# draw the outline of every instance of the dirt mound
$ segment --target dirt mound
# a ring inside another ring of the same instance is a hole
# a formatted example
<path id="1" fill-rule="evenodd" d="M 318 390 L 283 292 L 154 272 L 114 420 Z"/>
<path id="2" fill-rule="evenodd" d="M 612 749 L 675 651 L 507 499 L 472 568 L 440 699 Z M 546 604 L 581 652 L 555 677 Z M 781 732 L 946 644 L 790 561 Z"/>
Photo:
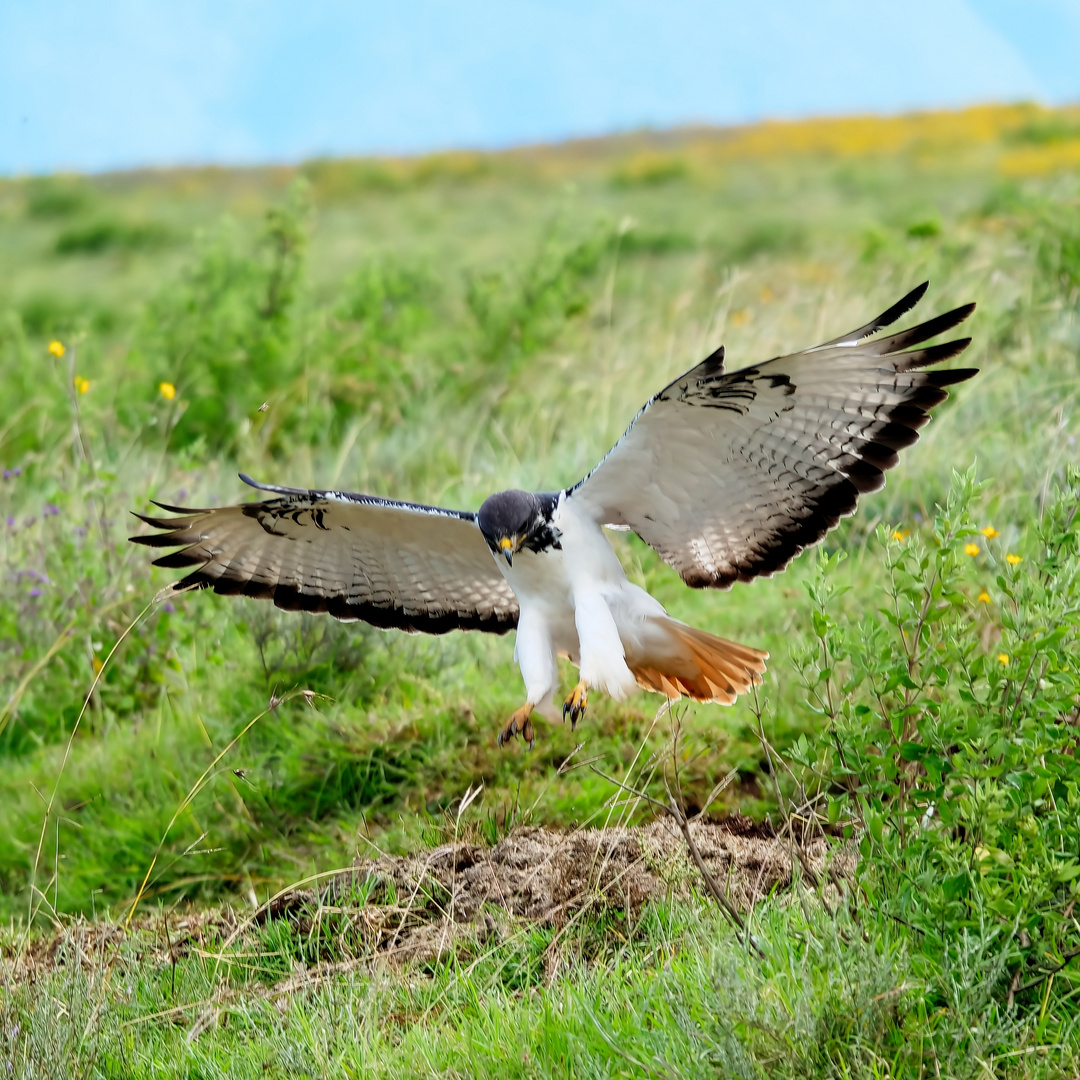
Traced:
<path id="1" fill-rule="evenodd" d="M 214 951 L 240 941 L 254 924 L 288 918 L 304 934 L 328 915 L 342 916 L 363 947 L 345 966 L 349 968 L 381 958 L 394 963 L 431 961 L 458 948 L 514 934 L 524 926 L 565 927 L 578 918 L 616 911 L 635 913 L 651 898 L 687 896 L 693 890 L 706 891 L 676 823 L 666 818 L 642 826 L 564 831 L 534 827 L 520 827 L 493 846 L 461 841 L 405 855 L 363 859 L 320 893 L 298 889 L 280 895 L 252 914 L 228 908 L 140 918 L 130 930 L 78 918 L 54 935 L 34 940 L 26 949 L 0 949 L 0 971 L 17 982 L 71 964 L 91 971 L 111 962 L 133 933 L 136 950 L 166 965 L 194 949 Z M 736 911 L 745 912 L 774 891 L 786 889 L 792 881 L 793 858 L 811 883 L 850 878 L 856 861 L 852 846 L 823 836 L 802 844 L 742 817 L 732 817 L 720 822 L 695 821 L 689 827 L 706 868 Z M 299 972 L 287 987 L 334 975 L 339 964 Z"/>
<path id="2" fill-rule="evenodd" d="M 432 959 L 462 936 L 488 936 L 511 919 L 544 926 L 562 926 L 584 911 L 617 910 L 635 912 L 652 897 L 684 896 L 703 885 L 677 826 L 667 819 L 641 826 L 564 832 L 539 828 L 520 828 L 491 848 L 462 841 L 405 856 L 359 860 L 354 870 L 336 880 L 324 898 L 345 910 L 362 902 L 372 950 L 399 959 Z M 807 877 L 815 881 L 850 877 L 854 867 L 854 851 L 822 836 L 802 845 L 738 816 L 721 822 L 692 823 L 692 835 L 708 869 L 735 908 L 743 913 L 769 894 L 791 884 L 793 855 Z"/>

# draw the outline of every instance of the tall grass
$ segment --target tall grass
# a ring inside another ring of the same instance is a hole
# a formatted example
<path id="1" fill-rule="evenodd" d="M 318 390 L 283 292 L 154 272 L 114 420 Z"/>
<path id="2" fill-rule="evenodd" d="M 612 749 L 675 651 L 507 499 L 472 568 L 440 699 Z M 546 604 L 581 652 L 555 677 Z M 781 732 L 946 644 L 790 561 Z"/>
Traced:
<path id="1" fill-rule="evenodd" d="M 753 922 L 762 955 L 749 956 L 718 923 L 716 912 L 699 905 L 655 905 L 636 918 L 580 925 L 566 933 L 543 927 L 466 945 L 454 960 L 406 978 L 386 969 L 371 971 L 349 951 L 359 928 L 337 934 L 307 930 L 295 921 L 277 921 L 252 934 L 217 967 L 217 932 L 208 925 L 197 948 L 171 948 L 179 933 L 160 923 L 117 948 L 76 929 L 58 947 L 65 964 L 0 998 L 0 1054 L 12 1076 L 71 1075 L 121 1076 L 149 1072 L 164 1076 L 514 1077 L 758 1077 L 905 1076 L 1052 1078 L 1071 1074 L 1079 1064 L 1076 1052 L 1058 1044 L 1061 1026 L 1008 1015 L 992 998 L 989 972 L 977 941 L 969 941 L 946 978 L 928 985 L 900 931 L 881 927 L 868 933 L 842 911 L 835 920 L 769 901 Z"/>

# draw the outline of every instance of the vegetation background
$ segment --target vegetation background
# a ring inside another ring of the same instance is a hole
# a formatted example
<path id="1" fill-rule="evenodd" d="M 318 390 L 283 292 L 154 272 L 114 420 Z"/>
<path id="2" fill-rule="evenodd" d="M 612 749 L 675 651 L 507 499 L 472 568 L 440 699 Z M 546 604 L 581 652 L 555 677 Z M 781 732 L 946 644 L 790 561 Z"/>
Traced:
<path id="1" fill-rule="evenodd" d="M 490 154 L 309 162 L 297 168 L 204 169 L 0 180 L 0 912 L 6 921 L 0 1054 L 17 1075 L 251 1074 L 386 1075 L 1061 1075 L 1077 1067 L 1078 821 L 1075 450 L 1080 301 L 1080 112 L 1013 105 L 956 112 L 652 133 Z M 812 344 L 860 324 L 928 277 L 924 316 L 977 299 L 968 359 L 984 371 L 951 398 L 882 491 L 830 538 L 824 560 L 805 555 L 784 575 L 724 594 L 691 592 L 636 538 L 616 540 L 628 571 L 681 619 L 772 652 L 761 705 L 680 707 L 686 802 L 701 808 L 719 781 L 733 779 L 710 809 L 784 820 L 795 808 L 863 847 L 859 883 L 849 905 L 767 903 L 750 953 L 704 902 L 650 907 L 634 926 L 589 925 L 560 940 L 561 969 L 546 930 L 409 977 L 357 969 L 282 1001 L 264 993 L 294 967 L 338 956 L 347 934 L 315 950 L 283 924 L 267 924 L 229 960 L 150 963 L 132 938 L 121 975 L 72 962 L 35 981 L 14 977 L 16 958 L 81 916 L 108 921 L 215 904 L 254 908 L 288 884 L 348 866 L 357 855 L 439 842 L 449 820 L 490 840 L 521 821 L 563 826 L 627 819 L 608 782 L 589 769 L 558 769 L 573 754 L 622 781 L 664 787 L 640 765 L 666 744 L 653 699 L 594 703 L 579 730 L 542 727 L 534 753 L 496 749 L 494 735 L 521 697 L 511 638 L 420 638 L 281 613 L 264 604 L 199 594 L 152 602 L 171 577 L 125 540 L 149 500 L 206 507 L 247 497 L 237 471 L 279 484 L 347 488 L 472 509 L 496 487 L 550 488 L 575 482 L 600 458 L 651 393 L 724 341 L 733 367 Z M 461 797 L 483 784 L 462 825 Z"/>

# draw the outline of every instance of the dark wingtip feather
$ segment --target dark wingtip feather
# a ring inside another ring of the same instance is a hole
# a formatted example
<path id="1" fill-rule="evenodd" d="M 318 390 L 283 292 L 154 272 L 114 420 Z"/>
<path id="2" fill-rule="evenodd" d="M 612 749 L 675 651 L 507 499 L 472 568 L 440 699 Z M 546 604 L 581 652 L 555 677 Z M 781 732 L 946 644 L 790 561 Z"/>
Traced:
<path id="1" fill-rule="evenodd" d="M 958 355 L 971 345 L 971 337 L 927 346 L 910 352 L 893 354 L 889 357 L 898 371 L 912 371 L 932 366 Z"/>
<path id="2" fill-rule="evenodd" d="M 918 286 L 870 322 L 854 330 L 816 346 L 811 351 L 828 348 L 843 344 L 849 345 L 866 340 L 886 326 L 890 325 L 910 310 L 922 299 L 929 285 L 928 280 Z"/>
<path id="3" fill-rule="evenodd" d="M 310 489 L 267 484 L 259 482 L 244 473 L 238 473 L 239 478 L 247 485 L 258 490 L 283 495 L 292 495 L 307 496 L 321 494 Z"/>
<path id="4" fill-rule="evenodd" d="M 965 321 L 975 309 L 975 303 L 969 303 L 930 319 L 910 329 L 898 332 L 869 344 L 868 350 L 877 355 L 888 356 L 935 337 Z"/>
<path id="5" fill-rule="evenodd" d="M 970 379 L 979 373 L 980 369 L 974 368 L 965 368 L 961 369 L 949 369 L 931 373 L 935 386 L 941 387 L 953 385 Z"/>
<path id="6" fill-rule="evenodd" d="M 844 469 L 844 473 L 860 494 L 868 494 L 881 489 L 886 484 L 883 470 L 872 463 L 864 457 L 853 462 Z"/>
<path id="7" fill-rule="evenodd" d="M 944 319 L 954 317 L 956 321 L 951 325 L 956 325 L 964 321 L 972 315 L 977 308 L 977 302 L 969 302 L 938 317 Z"/>
<path id="8" fill-rule="evenodd" d="M 870 336 L 879 330 L 893 323 L 916 306 L 925 294 L 929 286 L 929 279 L 917 286 L 875 319 L 869 325 L 874 327 L 864 336 Z"/>
<path id="9" fill-rule="evenodd" d="M 701 363 L 702 373 L 704 378 L 710 378 L 723 375 L 725 371 L 725 346 L 721 345 Z"/>
<path id="10" fill-rule="evenodd" d="M 197 571 L 176 582 L 172 587 L 174 592 L 180 592 L 190 590 L 199 590 L 209 588 L 211 583 L 201 571 Z"/>
<path id="11" fill-rule="evenodd" d="M 179 546 L 177 545 L 184 542 L 175 539 L 175 533 L 169 532 L 164 533 L 159 533 L 129 537 L 129 542 L 150 547 L 160 547 Z"/>
<path id="12" fill-rule="evenodd" d="M 152 504 L 168 512 L 178 514 L 189 516 L 210 513 L 211 511 L 205 508 L 199 508 L 181 507 L 163 503 L 154 500 L 150 500 Z"/>
<path id="13" fill-rule="evenodd" d="M 152 565 L 173 569 L 186 567 L 194 565 L 203 565 L 208 561 L 205 556 L 194 555 L 190 554 L 190 548 L 168 554 L 153 560 Z"/>
<path id="14" fill-rule="evenodd" d="M 177 540 L 176 536 L 190 525 L 192 519 L 190 511 L 177 511 L 186 514 L 186 518 L 164 519 L 151 516 L 134 511 L 129 512 L 144 523 L 163 532 L 128 537 L 129 542 L 153 547 L 174 546 L 188 542 L 187 540 Z M 172 512 L 178 509 L 155 503 L 154 504 Z"/>
<path id="15" fill-rule="evenodd" d="M 177 528 L 179 519 L 166 519 L 154 517 L 131 511 L 132 515 L 136 517 L 141 521 L 157 529 L 173 530 Z"/>

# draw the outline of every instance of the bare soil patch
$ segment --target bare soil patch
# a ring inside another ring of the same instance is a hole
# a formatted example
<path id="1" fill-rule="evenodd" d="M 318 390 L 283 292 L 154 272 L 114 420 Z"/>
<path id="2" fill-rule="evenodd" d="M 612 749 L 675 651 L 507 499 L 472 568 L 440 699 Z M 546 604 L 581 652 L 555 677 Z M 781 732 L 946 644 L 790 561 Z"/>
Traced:
<path id="1" fill-rule="evenodd" d="M 354 870 L 335 881 L 328 896 L 347 907 L 350 896 L 365 896 L 374 950 L 401 959 L 431 960 L 464 933 L 487 935 L 504 929 L 509 921 L 548 927 L 564 925 L 581 913 L 609 911 L 637 912 L 649 899 L 686 896 L 703 885 L 675 822 L 664 818 L 642 826 L 566 831 L 522 827 L 491 847 L 461 841 L 406 856 L 359 860 Z M 791 886 L 794 860 L 812 881 L 848 879 L 854 870 L 855 854 L 851 848 L 823 835 L 803 844 L 743 817 L 732 817 L 720 822 L 698 821 L 689 826 L 706 866 L 736 909 L 744 913 L 773 892 Z"/>
<path id="2" fill-rule="evenodd" d="M 240 941 L 247 929 L 272 920 L 289 919 L 304 933 L 328 915 L 343 917 L 362 949 L 344 968 L 380 960 L 396 963 L 432 961 L 456 948 L 514 934 L 526 926 L 563 927 L 579 918 L 613 912 L 636 913 L 651 899 L 684 897 L 704 889 L 676 823 L 665 818 L 640 826 L 562 831 L 537 827 L 520 827 L 492 847 L 463 840 L 405 855 L 362 859 L 322 891 L 296 890 L 281 895 L 254 913 L 236 912 L 230 908 L 140 919 L 128 932 L 116 925 L 79 920 L 3 957 L 3 968 L 17 981 L 72 964 L 94 971 L 111 962 L 125 941 L 136 946 L 136 956 L 167 964 L 196 949 L 214 953 L 223 943 Z M 821 835 L 804 843 L 740 816 L 717 822 L 697 821 L 689 827 L 707 868 L 737 911 L 746 913 L 765 897 L 791 887 L 794 863 L 811 882 L 837 882 L 852 876 L 856 856 L 851 846 Z"/>

